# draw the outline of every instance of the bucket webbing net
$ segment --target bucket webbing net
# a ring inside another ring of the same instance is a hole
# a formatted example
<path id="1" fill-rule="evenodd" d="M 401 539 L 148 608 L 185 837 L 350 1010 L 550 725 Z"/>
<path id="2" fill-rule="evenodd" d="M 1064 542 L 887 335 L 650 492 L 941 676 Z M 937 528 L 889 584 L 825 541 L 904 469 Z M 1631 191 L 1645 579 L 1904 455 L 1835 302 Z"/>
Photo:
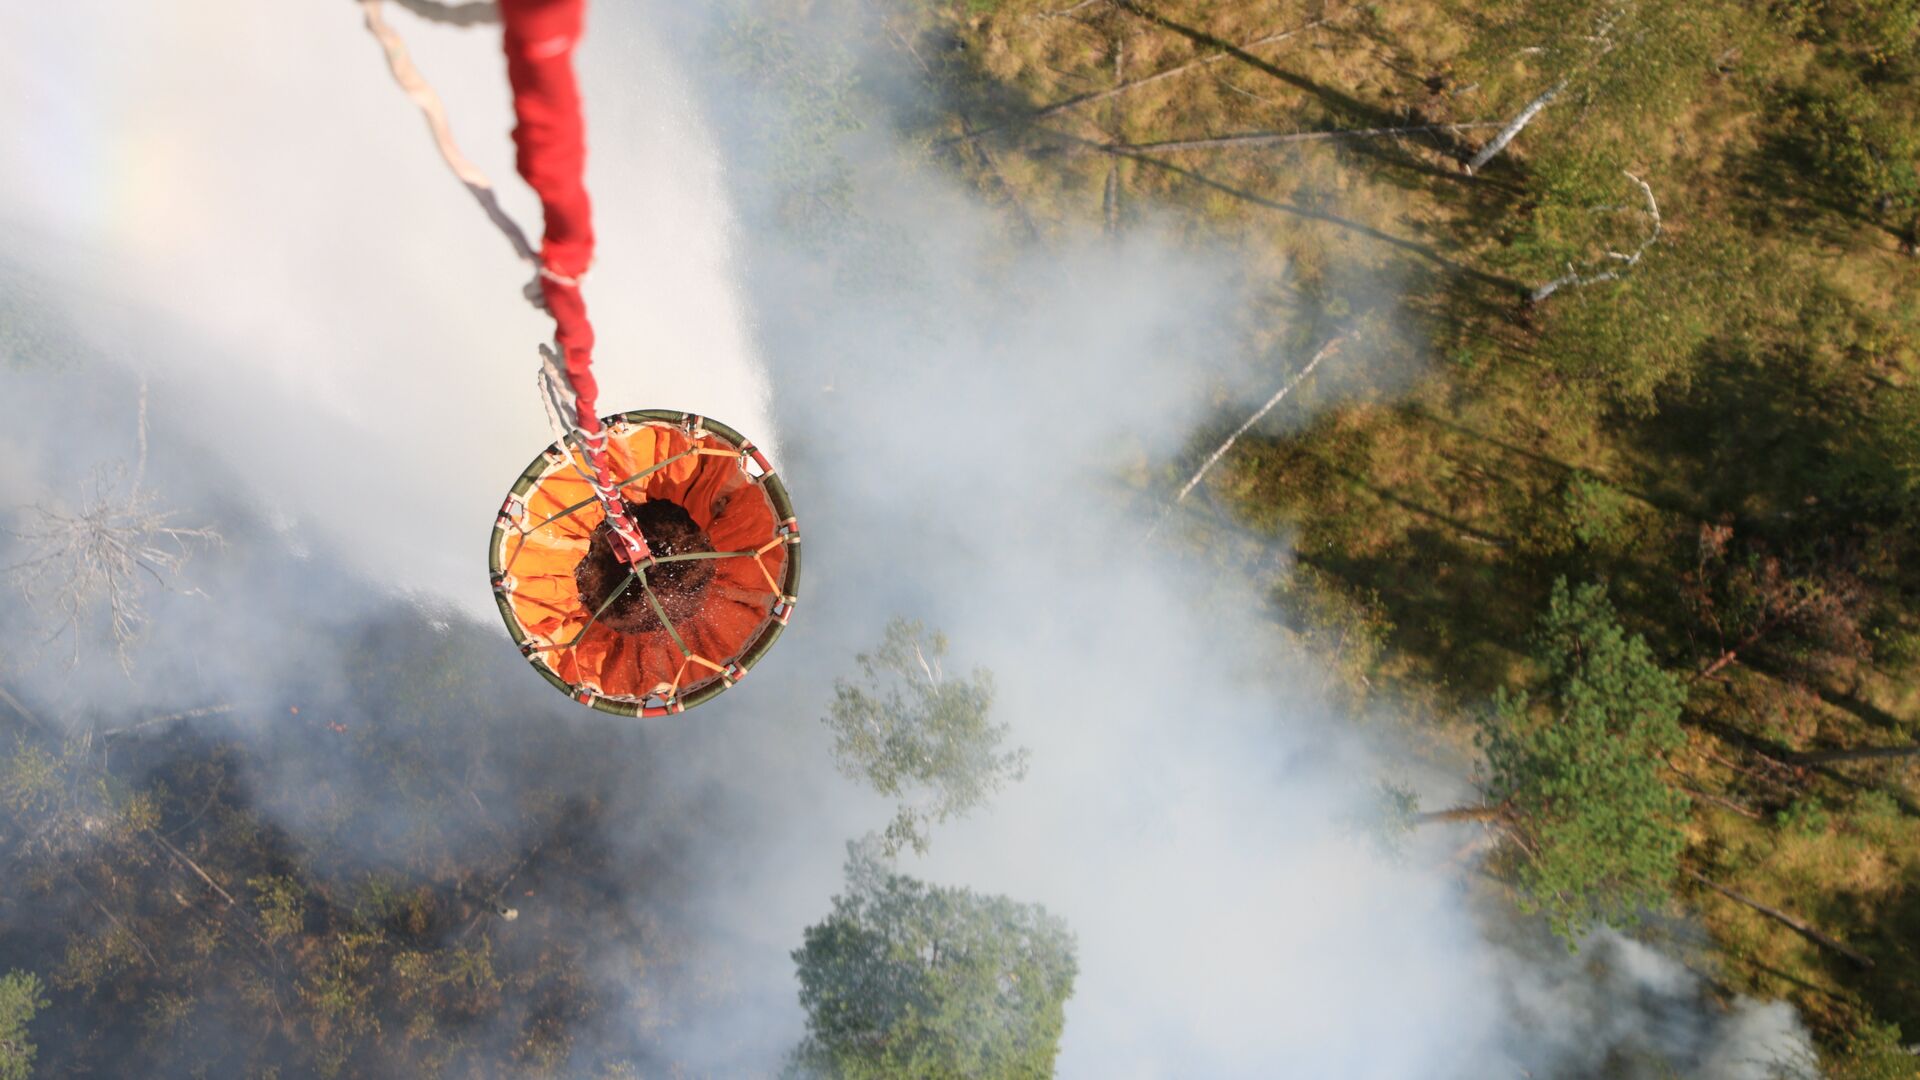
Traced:
<path id="1" fill-rule="evenodd" d="M 785 489 L 758 449 L 726 425 L 679 413 L 643 410 L 606 419 L 605 451 L 623 507 L 651 547 L 652 561 L 634 566 L 615 557 L 606 512 L 582 470 L 586 460 L 579 438 L 551 446 L 516 481 L 495 522 L 490 553 L 493 587 L 508 629 L 534 667 L 570 696 L 597 709 L 627 715 L 659 715 L 681 711 L 734 685 L 777 638 L 796 604 L 800 535 Z"/>

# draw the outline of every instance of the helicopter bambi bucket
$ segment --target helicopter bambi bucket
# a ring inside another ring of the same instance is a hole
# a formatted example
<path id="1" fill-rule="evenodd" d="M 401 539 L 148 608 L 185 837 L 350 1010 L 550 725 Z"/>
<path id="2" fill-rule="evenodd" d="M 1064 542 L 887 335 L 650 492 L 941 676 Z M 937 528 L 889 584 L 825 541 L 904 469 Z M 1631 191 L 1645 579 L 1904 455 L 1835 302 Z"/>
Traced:
<path id="1" fill-rule="evenodd" d="M 699 704 L 732 686 L 773 645 L 792 614 L 799 569 L 798 529 L 785 488 L 754 446 L 722 423 L 670 412 L 640 411 L 607 418 L 605 444 L 624 512 L 649 546 L 646 560 L 623 562 L 614 528 L 587 476 L 588 461 L 578 445 L 554 444 L 533 461 L 514 485 L 494 527 L 489 559 L 496 599 L 515 642 L 543 676 L 568 695 L 599 710 L 631 715 L 662 715 Z"/>
<path id="2" fill-rule="evenodd" d="M 583 29 L 585 0 L 499 0 L 497 10 L 513 95 L 517 170 L 541 199 L 545 230 L 538 254 L 499 205 L 490 183 L 454 144 L 441 102 L 414 67 L 400 38 L 383 19 L 382 0 L 360 0 L 367 27 L 382 44 L 393 76 L 424 113 L 442 157 L 536 275 L 525 294 L 556 321 L 555 349 L 544 348 L 538 383 L 556 438 L 515 481 L 495 518 L 489 550 L 490 577 L 498 607 L 520 651 L 543 677 L 576 701 L 619 716 L 654 716 L 680 712 L 732 687 L 778 638 L 797 602 L 800 533 L 788 493 L 762 452 L 740 433 L 711 419 L 674 411 L 640 410 L 600 418 L 592 369 L 594 334 L 580 287 L 595 247 L 590 202 L 584 185 L 585 137 L 572 54 Z M 467 24 L 492 13 L 477 5 L 408 4 L 424 17 Z"/>

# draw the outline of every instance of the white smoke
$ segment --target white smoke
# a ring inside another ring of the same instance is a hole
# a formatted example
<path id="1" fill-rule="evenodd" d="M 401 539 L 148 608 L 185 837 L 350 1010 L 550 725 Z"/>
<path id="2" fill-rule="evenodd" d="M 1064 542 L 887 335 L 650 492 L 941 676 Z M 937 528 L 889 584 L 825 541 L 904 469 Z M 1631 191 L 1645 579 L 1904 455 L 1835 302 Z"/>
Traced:
<path id="1" fill-rule="evenodd" d="M 362 570 L 481 613 L 491 608 L 470 564 L 492 503 L 551 436 L 533 388 L 537 344 L 551 336 L 551 323 L 518 295 L 530 274 L 433 151 L 424 123 L 389 77 L 382 54 L 349 0 L 269 5 L 220 0 L 181 10 L 88 1 L 9 6 L 0 74 L 0 200 L 17 256 L 31 253 L 102 353 L 156 369 L 156 322 L 197 345 L 150 373 L 256 481 L 254 499 L 354 556 Z M 672 66 L 648 38 L 590 35 L 581 60 L 594 140 L 588 173 L 603 244 L 587 290 L 599 334 L 603 408 L 681 407 L 723 418 L 768 446 L 766 391 L 729 267 L 733 237 L 714 156 Z M 462 148 L 493 180 L 508 211 L 537 239 L 539 207 L 512 171 L 510 110 L 496 28 L 459 30 L 427 25 L 387 5 L 425 75 L 446 101 Z M 403 542 L 365 543 L 367 519 L 408 522 Z"/>
<path id="2" fill-rule="evenodd" d="M 1502 989 L 1515 1030 L 1529 1033 L 1515 1048 L 1513 1069 L 1526 1060 L 1537 1073 L 1558 1076 L 1681 1076 L 1709 1080 L 1803 1080 L 1810 1037 L 1792 1007 L 1782 1002 L 1761 1002 L 1742 997 L 1721 1005 L 1704 979 L 1668 955 L 1611 931 L 1590 933 L 1576 955 L 1532 949 L 1509 953 L 1503 966 Z"/>

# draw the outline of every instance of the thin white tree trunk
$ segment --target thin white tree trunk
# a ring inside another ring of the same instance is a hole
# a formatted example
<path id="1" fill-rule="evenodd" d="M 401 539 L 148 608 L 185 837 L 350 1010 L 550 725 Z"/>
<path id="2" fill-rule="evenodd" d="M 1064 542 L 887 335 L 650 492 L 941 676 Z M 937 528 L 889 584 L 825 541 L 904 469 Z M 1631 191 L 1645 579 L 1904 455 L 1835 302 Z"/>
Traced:
<path id="1" fill-rule="evenodd" d="M 1466 170 L 1469 175 L 1474 174 L 1504 150 L 1509 143 L 1549 104 L 1566 88 L 1568 80 L 1564 78 L 1535 98 L 1490 142 L 1467 163 Z"/>
<path id="2" fill-rule="evenodd" d="M 1176 506 L 1183 502 L 1204 477 L 1226 454 L 1239 438 L 1276 407 L 1327 358 L 1335 353 L 1340 345 L 1350 337 L 1350 332 L 1343 332 L 1330 339 L 1317 351 L 1306 365 L 1290 379 L 1256 411 L 1217 447 L 1185 483 L 1174 498 L 1165 507 L 1160 516 L 1146 534 L 1146 539 L 1152 538 Z"/>

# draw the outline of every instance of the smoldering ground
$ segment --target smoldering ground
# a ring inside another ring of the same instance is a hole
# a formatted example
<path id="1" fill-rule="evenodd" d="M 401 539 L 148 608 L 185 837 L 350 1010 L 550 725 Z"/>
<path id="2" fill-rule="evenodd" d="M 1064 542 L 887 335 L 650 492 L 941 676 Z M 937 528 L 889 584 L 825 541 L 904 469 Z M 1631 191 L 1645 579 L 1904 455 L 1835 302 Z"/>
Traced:
<path id="1" fill-rule="evenodd" d="M 230 547 L 200 555 L 186 577 L 206 595 L 160 594 L 129 678 L 96 652 L 79 675 L 48 662 L 11 674 L 47 714 L 109 725 L 221 700 L 243 706 L 197 729 L 250 747 L 250 791 L 283 822 L 290 852 L 343 876 L 389 869 L 405 838 L 433 829 L 448 863 L 483 862 L 499 877 L 543 843 L 528 793 L 592 793 L 583 858 L 533 873 L 521 923 L 482 923 L 501 949 L 536 933 L 580 948 L 615 1007 L 582 1022 L 577 1064 L 624 1056 L 717 1076 L 769 1071 L 802 1031 L 788 954 L 836 889 L 843 842 L 884 821 L 888 809 L 834 774 L 817 716 L 852 656 L 900 612 L 947 629 L 959 663 L 995 671 L 999 714 L 1034 755 L 1031 774 L 972 820 L 942 830 L 908 872 L 1047 904 L 1077 931 L 1081 966 L 1059 1066 L 1066 1075 L 1579 1076 L 1632 1067 L 1641 1048 L 1697 1076 L 1757 1076 L 1804 1038 L 1779 1010 L 1716 1006 L 1675 962 L 1609 940 L 1572 960 L 1472 893 L 1446 836 L 1393 861 L 1351 830 L 1378 773 L 1404 768 L 1389 723 L 1357 727 L 1318 696 L 1319 672 L 1273 631 L 1259 587 L 1285 552 L 1216 527 L 1144 543 L 1157 492 L 1200 430 L 1271 390 L 1333 326 L 1304 309 L 1264 349 L 1247 347 L 1250 291 L 1231 252 L 1200 256 L 1144 228 L 1117 242 L 1068 230 L 1044 244 L 1008 242 L 1006 220 L 861 107 L 926 108 L 926 87 L 856 5 L 789 30 L 730 13 L 600 10 L 584 53 L 602 248 L 593 286 L 608 406 L 694 408 L 772 443 L 802 511 L 808 572 L 795 629 L 741 687 L 675 722 L 615 724 L 551 695 L 489 623 L 478 549 L 500 490 L 548 438 L 529 379 L 541 322 L 516 296 L 519 269 L 437 161 L 348 4 L 316 3 L 268 14 L 229 4 L 186 23 L 80 4 L 7 13 L 0 191 L 18 246 L 6 283 L 18 332 L 4 375 L 5 508 L 71 495 L 95 458 L 130 458 L 137 379 L 151 386 L 151 483 L 189 520 L 218 522 Z M 505 99 L 491 37 L 402 21 L 482 166 L 506 180 Z M 1273 423 L 1297 423 L 1340 390 L 1394 379 L 1386 351 L 1357 347 Z M 370 755 L 340 747 L 381 738 L 395 709 L 444 716 L 431 737 Z M 777 32 L 791 68 L 739 79 L 742 35 Z M 1349 306 L 1391 332 L 1392 281 L 1356 283 Z M 857 73 L 876 96 L 848 100 L 787 72 Z M 624 946 L 673 940 L 663 972 Z M 421 805 L 407 787 L 447 777 L 457 790 Z M 530 222 L 527 199 L 503 183 L 509 207 Z"/>

